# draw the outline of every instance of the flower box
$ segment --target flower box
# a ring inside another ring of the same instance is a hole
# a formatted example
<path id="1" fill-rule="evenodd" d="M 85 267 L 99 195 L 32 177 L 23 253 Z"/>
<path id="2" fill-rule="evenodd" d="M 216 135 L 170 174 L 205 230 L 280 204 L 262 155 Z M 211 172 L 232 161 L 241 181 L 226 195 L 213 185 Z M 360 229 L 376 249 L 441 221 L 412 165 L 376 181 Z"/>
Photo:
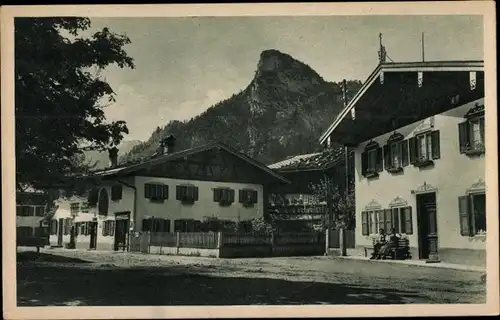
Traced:
<path id="1" fill-rule="evenodd" d="M 379 176 L 378 172 L 374 170 L 367 170 L 365 174 L 365 177 L 368 178 L 374 178 Z"/>
<path id="2" fill-rule="evenodd" d="M 464 152 L 466 155 L 480 155 L 485 153 L 485 147 L 483 143 L 475 143 L 477 144 L 470 145 L 468 144 L 465 149 Z"/>
<path id="3" fill-rule="evenodd" d="M 431 159 L 423 158 L 419 158 L 414 164 L 414 166 L 421 168 L 432 166 L 434 163 Z"/>
<path id="4" fill-rule="evenodd" d="M 394 173 L 392 174 L 399 173 L 403 172 L 403 168 L 398 166 L 399 167 L 391 167 L 387 168 L 387 171 L 390 173 Z"/>

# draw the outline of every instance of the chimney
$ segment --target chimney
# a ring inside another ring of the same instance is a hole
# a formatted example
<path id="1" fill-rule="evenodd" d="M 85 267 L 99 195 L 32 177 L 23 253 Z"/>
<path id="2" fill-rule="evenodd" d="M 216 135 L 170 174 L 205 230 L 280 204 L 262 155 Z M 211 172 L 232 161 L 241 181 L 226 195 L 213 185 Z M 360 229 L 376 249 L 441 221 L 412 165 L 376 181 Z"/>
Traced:
<path id="1" fill-rule="evenodd" d="M 109 166 L 112 168 L 117 166 L 118 162 L 118 148 L 114 147 L 113 147 L 109 149 L 108 148 L 109 158 Z"/>
<path id="2" fill-rule="evenodd" d="M 171 154 L 175 152 L 175 144 L 176 138 L 172 135 L 167 136 L 169 137 L 164 138 L 161 142 L 161 147 L 163 155 L 167 154 Z"/>

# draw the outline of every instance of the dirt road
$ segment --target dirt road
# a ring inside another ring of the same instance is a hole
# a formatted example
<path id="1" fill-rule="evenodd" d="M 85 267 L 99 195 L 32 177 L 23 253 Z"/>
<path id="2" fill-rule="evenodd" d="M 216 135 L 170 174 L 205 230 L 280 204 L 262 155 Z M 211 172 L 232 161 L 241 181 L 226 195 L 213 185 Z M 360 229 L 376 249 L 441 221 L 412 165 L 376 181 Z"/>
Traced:
<path id="1" fill-rule="evenodd" d="M 18 257 L 18 305 L 25 305 L 171 305 L 231 305 L 254 304 L 392 304 L 415 303 L 482 303 L 486 301 L 485 284 L 481 283 L 479 273 L 436 268 L 428 268 L 397 264 L 373 263 L 367 261 L 345 260 L 322 257 L 259 258 L 245 259 L 224 259 L 84 251 L 57 249 L 43 249 L 40 259 L 34 260 L 32 252 L 19 252 Z"/>

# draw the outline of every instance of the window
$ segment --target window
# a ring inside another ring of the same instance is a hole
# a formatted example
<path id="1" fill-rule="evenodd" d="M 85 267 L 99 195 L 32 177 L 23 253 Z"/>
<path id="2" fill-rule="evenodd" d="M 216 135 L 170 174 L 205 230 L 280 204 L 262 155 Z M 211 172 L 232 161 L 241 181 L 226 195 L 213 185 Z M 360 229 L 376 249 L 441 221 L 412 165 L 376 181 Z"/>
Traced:
<path id="1" fill-rule="evenodd" d="M 384 155 L 385 169 L 389 172 L 395 173 L 397 172 L 401 172 L 403 167 L 408 166 L 408 140 L 403 140 L 403 136 L 400 134 L 395 134 L 388 139 L 388 144 L 384 146 Z"/>
<path id="2" fill-rule="evenodd" d="M 376 168 L 377 156 L 377 151 L 375 148 L 374 150 L 370 150 L 368 151 L 367 162 L 367 169 L 368 171 L 372 171 L 374 172 Z"/>
<path id="3" fill-rule="evenodd" d="M 83 213 L 88 213 L 89 211 L 89 204 L 88 202 L 85 202 L 81 203 L 80 211 Z"/>
<path id="4" fill-rule="evenodd" d="M 144 186 L 144 190 L 145 198 L 147 198 L 153 201 L 158 201 L 162 202 L 166 199 L 168 199 L 168 185 L 161 184 L 155 183 L 146 183 Z"/>
<path id="5" fill-rule="evenodd" d="M 70 214 L 73 216 L 77 216 L 79 211 L 80 211 L 80 204 L 78 203 L 71 203 L 70 206 Z"/>
<path id="6" fill-rule="evenodd" d="M 200 226 L 198 225 L 200 225 L 199 221 L 195 221 L 194 219 L 179 219 L 174 221 L 174 232 L 195 232 Z"/>
<path id="7" fill-rule="evenodd" d="M 378 143 L 374 142 L 369 142 L 361 156 L 362 174 L 367 178 L 371 177 L 378 176 L 378 172 L 382 172 L 382 161 L 383 163 L 382 154 L 382 148 L 379 147 Z"/>
<path id="8" fill-rule="evenodd" d="M 45 213 L 45 207 L 43 206 L 36 206 L 35 209 L 35 216 L 39 217 L 43 217 Z"/>
<path id="9" fill-rule="evenodd" d="M 16 208 L 16 215 L 19 216 L 34 216 L 35 213 L 34 206 L 24 205 L 17 205 Z"/>
<path id="10" fill-rule="evenodd" d="M 221 205 L 226 205 L 226 206 L 231 204 L 234 202 L 235 192 L 233 189 L 227 188 L 214 188 L 213 191 L 213 198 L 214 202 L 218 202 Z"/>
<path id="11" fill-rule="evenodd" d="M 123 189 L 121 185 L 111 186 L 111 200 L 113 201 L 117 201 L 121 199 L 122 199 L 122 195 Z"/>
<path id="12" fill-rule="evenodd" d="M 245 206 L 252 206 L 258 202 L 258 193 L 256 190 L 248 189 L 243 189 L 239 190 L 239 202 L 243 204 Z"/>
<path id="13" fill-rule="evenodd" d="M 466 121 L 459 124 L 459 141 L 460 153 L 464 153 L 470 155 L 477 155 L 485 153 L 485 128 L 484 115 L 468 118 Z"/>
<path id="14" fill-rule="evenodd" d="M 198 200 L 198 187 L 191 185 L 178 185 L 176 188 L 176 199 L 181 201 L 183 203 L 193 203 Z"/>
<path id="15" fill-rule="evenodd" d="M 97 205 L 98 199 L 99 190 L 96 188 L 92 188 L 89 192 L 87 200 L 89 207 L 94 207 Z"/>
<path id="16" fill-rule="evenodd" d="M 142 222 L 142 231 L 159 232 L 170 232 L 170 220 L 168 219 L 156 218 L 149 218 L 147 219 L 143 219 Z"/>
<path id="17" fill-rule="evenodd" d="M 368 211 L 362 211 L 362 234 L 364 235 L 379 234 L 379 230 L 382 229 L 388 234 L 392 228 L 395 228 L 397 232 L 401 233 L 412 234 L 413 232 L 411 207 L 402 207 L 400 208 L 384 209 Z"/>
<path id="18" fill-rule="evenodd" d="M 113 220 L 107 220 L 103 222 L 102 235 L 105 236 L 114 236 L 115 226 L 115 221 Z"/>
<path id="19" fill-rule="evenodd" d="M 77 238 L 80 233 L 80 226 L 81 222 L 76 222 L 74 225 L 75 238 L 76 236 Z"/>
<path id="20" fill-rule="evenodd" d="M 472 236 L 486 233 L 486 198 L 484 193 L 478 193 L 459 197 L 459 207 L 460 231 L 462 236 Z"/>
<path id="21" fill-rule="evenodd" d="M 434 131 L 430 131 L 418 135 L 409 139 L 410 159 L 410 163 L 418 167 L 421 167 L 433 164 L 433 159 L 440 159 L 440 134 L 438 129 Z"/>

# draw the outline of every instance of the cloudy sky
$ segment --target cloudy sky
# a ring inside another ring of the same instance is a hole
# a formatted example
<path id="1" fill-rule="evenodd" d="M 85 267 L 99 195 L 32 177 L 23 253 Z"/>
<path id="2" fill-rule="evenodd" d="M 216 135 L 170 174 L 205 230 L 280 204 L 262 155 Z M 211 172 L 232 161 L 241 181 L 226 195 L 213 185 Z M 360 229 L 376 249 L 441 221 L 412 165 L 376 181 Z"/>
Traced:
<path id="1" fill-rule="evenodd" d="M 125 49 L 135 60 L 136 70 L 110 67 L 103 73 L 117 95 L 116 103 L 106 109 L 108 120 L 126 120 L 131 131 L 126 140 L 146 140 L 157 126 L 163 126 L 170 120 L 186 120 L 202 112 L 213 104 L 245 88 L 253 77 L 261 50 L 274 49 L 284 52 L 309 65 L 328 81 L 339 81 L 344 78 L 364 81 L 378 63 L 379 32 L 383 34 L 383 42 L 390 58 L 396 62 L 409 61 L 421 61 L 421 33 L 425 32 L 425 60 L 483 60 L 483 29 L 481 16 L 334 16 L 310 17 L 243 17 L 157 18 L 92 18 L 92 31 L 106 27 L 117 33 L 126 34 L 132 41 Z"/>

